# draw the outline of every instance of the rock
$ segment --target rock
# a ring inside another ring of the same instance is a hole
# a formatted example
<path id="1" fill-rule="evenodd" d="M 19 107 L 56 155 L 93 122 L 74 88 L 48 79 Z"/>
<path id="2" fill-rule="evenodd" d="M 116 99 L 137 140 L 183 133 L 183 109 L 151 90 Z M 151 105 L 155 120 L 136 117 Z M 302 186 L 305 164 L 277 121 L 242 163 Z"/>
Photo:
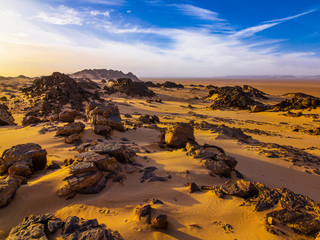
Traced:
<path id="1" fill-rule="evenodd" d="M 75 232 L 79 227 L 79 225 L 80 219 L 76 216 L 69 216 L 65 221 L 65 223 L 62 234 L 65 235 Z"/>
<path id="2" fill-rule="evenodd" d="M 13 116 L 12 115 L 8 110 L 8 107 L 4 104 L 0 104 L 0 126 L 9 125 L 15 125 Z"/>
<path id="3" fill-rule="evenodd" d="M 66 137 L 65 139 L 65 143 L 71 144 L 75 142 L 81 142 L 81 138 L 83 137 L 83 133 L 74 133 L 71 135 Z"/>
<path id="4" fill-rule="evenodd" d="M 70 166 L 69 170 L 70 174 L 76 174 L 92 172 L 96 172 L 98 170 L 93 162 L 80 162 Z"/>
<path id="5" fill-rule="evenodd" d="M 268 109 L 267 106 L 260 104 L 256 104 L 258 105 L 254 105 L 250 107 L 250 112 L 253 113 L 266 111 Z"/>
<path id="6" fill-rule="evenodd" d="M 275 225 L 276 224 L 275 220 L 271 217 L 267 217 L 267 223 L 270 225 Z"/>
<path id="7" fill-rule="evenodd" d="M 151 116 L 147 114 L 145 115 L 140 116 L 138 120 L 145 124 L 151 124 L 151 123 L 153 124 L 161 121 L 159 119 L 156 115 Z"/>
<path id="8" fill-rule="evenodd" d="M 54 162 L 52 162 L 48 167 L 47 169 L 55 170 L 60 169 L 61 169 L 60 165 Z"/>
<path id="9" fill-rule="evenodd" d="M 289 93 L 284 96 L 288 98 L 286 99 L 277 104 L 270 107 L 273 111 L 282 111 L 309 109 L 308 108 L 314 109 L 318 107 L 320 107 L 320 98 L 309 95 L 302 93 Z"/>
<path id="10" fill-rule="evenodd" d="M 167 215 L 163 214 L 159 215 L 157 217 L 153 217 L 151 220 L 151 226 L 156 229 L 167 229 L 168 227 Z"/>
<path id="11" fill-rule="evenodd" d="M 248 181 L 245 181 L 241 179 L 239 180 L 234 179 L 236 180 L 231 180 L 223 184 L 220 189 L 225 194 L 230 195 L 234 195 L 243 198 L 247 198 L 255 196 L 257 193 L 258 195 L 258 191 L 254 185 L 254 184 Z"/>
<path id="12" fill-rule="evenodd" d="M 20 162 L 15 162 L 10 168 L 9 166 L 8 173 L 9 175 L 13 175 L 20 176 L 28 178 L 32 175 L 33 172 L 32 172 L 30 164 L 25 163 L 27 162 L 22 161 Z"/>
<path id="13" fill-rule="evenodd" d="M 118 162 L 123 163 L 128 163 L 132 162 L 128 149 L 124 146 L 117 143 L 98 143 L 98 144 L 87 148 L 93 152 L 100 154 L 106 154 L 117 159 Z"/>
<path id="14" fill-rule="evenodd" d="M 185 87 L 181 84 L 177 84 L 173 82 L 169 81 L 167 81 L 159 86 L 162 86 L 160 87 L 169 88 L 183 88 Z"/>
<path id="15" fill-rule="evenodd" d="M 22 182 L 22 180 L 14 176 L 9 176 L 2 180 L 0 180 L 0 208 L 6 207 L 13 199 L 16 192 Z"/>
<path id="16" fill-rule="evenodd" d="M 190 193 L 198 192 L 201 191 L 199 187 L 193 182 L 190 184 Z"/>
<path id="17" fill-rule="evenodd" d="M 70 122 L 68 123 L 74 122 L 74 121 L 76 117 L 79 113 L 77 110 L 73 110 L 69 111 L 64 111 L 60 113 L 59 113 L 58 117 L 59 121 L 64 122 Z"/>
<path id="18" fill-rule="evenodd" d="M 257 89 L 247 85 L 242 86 L 244 87 L 239 86 L 235 86 L 231 87 L 230 86 L 220 87 L 214 87 L 214 89 L 210 90 L 207 99 L 212 100 L 213 104 L 209 107 L 214 110 L 219 109 L 231 108 L 242 109 L 248 109 L 252 106 L 259 105 L 259 106 L 264 105 L 254 99 L 260 99 L 267 100 L 266 94 L 262 92 Z"/>
<path id="19" fill-rule="evenodd" d="M 170 127 L 165 133 L 165 138 L 164 140 L 167 145 L 171 147 L 178 148 L 182 148 L 186 146 L 187 142 L 195 142 L 194 131 L 192 126 L 186 123 L 179 123 L 174 126 Z"/>
<path id="20" fill-rule="evenodd" d="M 139 219 L 140 221 L 141 219 L 142 218 L 143 218 L 147 221 L 146 222 L 150 223 L 151 217 L 151 213 L 152 209 L 150 205 L 148 204 L 144 205 L 140 205 L 136 207 L 136 211 L 135 212 L 137 216 Z"/>
<path id="21" fill-rule="evenodd" d="M 93 130 L 94 130 L 95 133 L 99 135 L 105 136 L 106 137 L 110 136 L 112 130 L 110 126 L 106 125 L 95 125 Z"/>
<path id="22" fill-rule="evenodd" d="M 11 229 L 11 230 L 7 239 L 8 240 L 24 239 L 28 240 L 35 239 L 43 240 L 47 240 L 47 237 L 45 233 L 45 225 L 47 225 L 48 220 L 54 215 L 50 214 L 46 214 L 44 215 L 30 215 L 24 218 L 23 222 L 17 226 Z"/>
<path id="23" fill-rule="evenodd" d="M 2 168 L 5 164 L 5 168 L 8 169 L 13 165 L 16 163 L 12 170 L 14 172 L 20 172 L 20 170 L 23 172 L 28 169 L 24 166 L 23 165 L 27 163 L 30 167 L 32 171 L 36 171 L 41 170 L 46 166 L 47 160 L 46 156 L 47 154 L 46 150 L 42 149 L 40 145 L 33 143 L 26 143 L 28 144 L 23 144 L 17 145 L 11 148 L 4 151 L 2 155 Z M 22 163 L 20 164 L 18 166 L 18 163 Z"/>
<path id="24" fill-rule="evenodd" d="M 69 136 L 76 133 L 81 133 L 85 127 L 85 125 L 81 122 L 77 122 L 73 123 L 70 123 L 62 127 L 59 127 L 56 133 L 56 135 Z"/>
<path id="25" fill-rule="evenodd" d="M 53 219 L 48 221 L 47 226 L 47 228 L 50 234 L 55 233 L 57 230 L 62 228 L 64 223 L 63 223 L 61 219 L 57 218 L 58 219 Z"/>
<path id="26" fill-rule="evenodd" d="M 41 119 L 35 116 L 31 115 L 27 116 L 25 116 L 22 121 L 22 125 L 25 126 L 33 124 L 40 123 L 41 121 Z"/>
<path id="27" fill-rule="evenodd" d="M 209 159 L 205 161 L 204 164 L 209 170 L 218 175 L 221 176 L 229 178 L 231 173 L 230 167 L 223 161 L 220 161 L 212 160 Z"/>
<path id="28" fill-rule="evenodd" d="M 124 131 L 124 127 L 121 121 L 120 113 L 118 108 L 115 104 L 114 102 L 109 102 L 103 105 L 101 104 L 96 103 L 92 102 L 94 103 L 89 103 L 86 107 L 86 115 L 90 122 L 94 125 L 107 125 L 114 129 L 121 131 Z"/>
<path id="29" fill-rule="evenodd" d="M 105 86 L 104 89 L 108 92 L 106 93 L 112 94 L 118 92 L 123 93 L 130 96 L 153 97 L 155 94 L 153 91 L 149 90 L 145 83 L 143 82 L 135 82 L 128 78 L 119 78 L 113 85 L 109 87 Z"/>

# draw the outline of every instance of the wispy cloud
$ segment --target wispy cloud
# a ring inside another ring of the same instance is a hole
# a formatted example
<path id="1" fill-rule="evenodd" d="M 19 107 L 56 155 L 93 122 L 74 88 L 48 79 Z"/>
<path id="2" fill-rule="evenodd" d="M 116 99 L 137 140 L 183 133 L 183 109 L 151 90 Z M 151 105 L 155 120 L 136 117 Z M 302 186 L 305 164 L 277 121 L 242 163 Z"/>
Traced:
<path id="1" fill-rule="evenodd" d="M 315 9 L 312 9 L 314 10 L 307 11 L 296 15 L 283 18 L 279 19 L 271 20 L 263 22 L 266 23 L 271 23 L 278 22 L 282 22 L 294 19 L 308 14 L 312 13 L 319 10 Z"/>
<path id="2" fill-rule="evenodd" d="M 80 17 L 80 13 L 76 10 L 72 8 L 67 7 L 63 5 L 61 5 L 56 9 L 51 8 L 51 11 L 45 11 L 47 12 L 42 11 L 38 13 L 38 14 L 35 18 L 42 21 L 52 24 L 61 25 L 70 25 L 68 24 L 75 25 L 82 25 L 84 20 Z"/>
<path id="3" fill-rule="evenodd" d="M 218 17 L 218 13 L 211 11 L 210 10 L 194 6 L 195 5 L 185 4 L 173 4 L 171 5 L 176 7 L 182 12 L 186 15 L 187 15 L 199 18 L 200 19 L 212 21 L 222 21 L 224 20 Z"/>
<path id="4" fill-rule="evenodd" d="M 125 4 L 127 2 L 124 0 L 81 0 L 79 1 L 83 3 L 96 4 L 105 5 L 116 6 L 120 6 Z"/>
<path id="5" fill-rule="evenodd" d="M 270 28 L 287 21 L 303 16 L 311 13 L 317 11 L 316 9 L 313 10 L 301 13 L 296 15 L 283 18 L 279 19 L 271 20 L 263 22 L 263 24 L 247 28 L 239 31 L 234 34 L 233 33 L 233 37 L 248 37 L 252 36 L 257 33 L 265 30 Z"/>

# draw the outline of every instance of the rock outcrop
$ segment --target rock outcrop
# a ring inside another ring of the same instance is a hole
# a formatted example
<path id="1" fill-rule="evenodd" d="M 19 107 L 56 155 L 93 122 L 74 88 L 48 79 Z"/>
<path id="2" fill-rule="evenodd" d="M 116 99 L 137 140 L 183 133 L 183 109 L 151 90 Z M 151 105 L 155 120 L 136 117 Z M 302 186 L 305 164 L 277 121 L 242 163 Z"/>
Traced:
<path id="1" fill-rule="evenodd" d="M 17 190 L 22 183 L 24 183 L 24 179 L 16 176 L 8 176 L 4 179 L 0 180 L 0 208 L 6 207 L 13 199 Z"/>
<path id="2" fill-rule="evenodd" d="M 34 116 L 48 116 L 54 114 L 59 114 L 62 110 L 65 105 L 69 105 L 73 109 L 80 111 L 84 111 L 84 102 L 92 100 L 92 99 L 101 100 L 97 92 L 93 92 L 81 87 L 79 83 L 73 79 L 66 75 L 61 73 L 56 72 L 51 75 L 39 78 L 34 80 L 32 86 L 22 89 L 22 90 L 28 97 L 33 98 L 35 102 L 34 111 Z"/>
<path id="3" fill-rule="evenodd" d="M 320 107 L 320 98 L 309 95 L 302 93 L 288 93 L 290 94 L 285 94 L 286 99 L 277 104 L 270 107 L 273 111 L 282 111 L 297 110 L 310 109 L 314 109 Z"/>
<path id="4" fill-rule="evenodd" d="M 162 137 L 162 143 L 165 143 L 167 146 L 175 148 L 183 148 L 186 146 L 187 142 L 195 142 L 194 131 L 193 127 L 189 124 L 185 123 L 178 123 L 173 126 L 168 128 Z"/>
<path id="5" fill-rule="evenodd" d="M 0 104 L 0 126 L 11 125 L 15 125 L 13 116 L 12 115 L 8 110 L 8 107 L 4 104 Z"/>
<path id="6" fill-rule="evenodd" d="M 236 109 L 250 109 L 251 106 L 257 105 L 261 105 L 263 104 L 257 100 L 264 100 L 268 99 L 265 93 L 257 89 L 247 85 L 242 86 L 244 87 L 239 86 L 229 87 L 230 86 L 222 87 L 214 87 L 214 89 L 210 90 L 207 99 L 212 100 L 213 104 L 209 107 L 214 110 L 217 109 L 235 108 Z"/>
<path id="7" fill-rule="evenodd" d="M 116 93 L 118 92 L 123 93 L 129 96 L 151 97 L 155 95 L 156 94 L 152 91 L 148 89 L 144 82 L 135 82 L 128 78 L 119 78 L 110 86 L 105 86 L 104 89 L 105 90 L 110 94 Z"/>
<path id="8" fill-rule="evenodd" d="M 122 121 L 121 123 L 121 118 L 120 113 L 118 107 L 115 103 L 110 101 L 104 104 L 93 103 L 95 102 L 89 103 L 86 107 L 86 116 L 89 121 L 90 122 L 94 125 L 94 129 L 95 133 L 103 135 L 107 137 L 111 134 L 110 128 L 115 129 L 120 131 L 124 131 L 124 127 Z"/>
<path id="9" fill-rule="evenodd" d="M 52 214 L 46 214 L 42 215 L 30 215 L 24 218 L 23 222 L 16 227 L 12 228 L 7 239 L 8 240 L 24 239 L 28 240 L 35 239 L 43 240 L 47 240 L 50 235 L 54 233 L 59 229 L 61 229 L 61 234 L 59 233 L 57 237 L 62 239 L 85 240 L 95 240 L 99 239 L 110 240 L 121 240 L 123 239 L 119 233 L 119 232 L 108 229 L 105 225 L 101 224 L 95 219 L 86 220 L 81 218 L 81 219 L 76 216 L 70 216 L 63 221 Z"/>
<path id="10" fill-rule="evenodd" d="M 46 157 L 47 153 L 40 145 L 33 143 L 23 144 L 17 145 L 11 148 L 4 151 L 1 158 L 0 163 L 0 175 L 8 174 L 11 175 L 16 175 L 26 177 L 30 177 L 33 172 L 44 169 L 46 165 L 47 161 Z"/>
<path id="11" fill-rule="evenodd" d="M 57 129 L 56 135 L 65 137 L 65 142 L 70 144 L 81 140 L 83 133 L 82 133 L 85 126 L 82 122 L 74 122 L 66 125 Z"/>

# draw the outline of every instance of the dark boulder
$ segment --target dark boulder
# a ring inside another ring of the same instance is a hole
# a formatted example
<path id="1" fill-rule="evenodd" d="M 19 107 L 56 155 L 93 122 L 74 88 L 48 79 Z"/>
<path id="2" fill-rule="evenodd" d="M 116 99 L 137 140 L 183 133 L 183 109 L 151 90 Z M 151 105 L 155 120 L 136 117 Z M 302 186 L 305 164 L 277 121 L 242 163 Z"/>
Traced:
<path id="1" fill-rule="evenodd" d="M 15 125 L 13 116 L 12 115 L 8 110 L 8 107 L 4 104 L 0 104 L 0 126 L 11 125 Z"/>

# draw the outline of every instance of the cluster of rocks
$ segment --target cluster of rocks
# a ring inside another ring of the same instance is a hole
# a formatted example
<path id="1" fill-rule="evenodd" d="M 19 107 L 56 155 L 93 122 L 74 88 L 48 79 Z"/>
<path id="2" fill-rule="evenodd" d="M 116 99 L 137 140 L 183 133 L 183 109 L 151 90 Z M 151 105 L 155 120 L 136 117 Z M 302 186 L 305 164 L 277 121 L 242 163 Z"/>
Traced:
<path id="1" fill-rule="evenodd" d="M 231 195 L 246 199 L 244 205 L 253 205 L 255 210 L 259 212 L 264 211 L 268 211 L 266 218 L 266 226 L 268 231 L 275 234 L 286 234 L 281 230 L 276 227 L 278 226 L 285 225 L 293 230 L 294 232 L 311 237 L 316 237 L 320 232 L 320 205 L 309 198 L 305 196 L 295 193 L 288 189 L 284 188 L 271 189 L 260 183 L 251 182 L 242 180 L 233 179 L 224 183 L 221 187 L 216 186 L 210 187 L 203 186 L 202 190 L 213 190 L 218 197 L 222 198 L 226 195 Z M 276 207 L 277 205 L 277 210 L 271 210 Z"/>
<path id="2" fill-rule="evenodd" d="M 41 170 L 45 168 L 47 161 L 47 157 L 46 159 L 47 152 L 38 145 L 34 143 L 28 143 L 17 145 L 4 151 L 0 159 L 0 175 L 6 177 L 0 180 L 0 208 L 8 205 L 12 201 L 17 190 L 21 184 L 26 183 L 26 178 L 28 178 L 35 172 Z"/>
<path id="3" fill-rule="evenodd" d="M 152 124 L 159 123 L 160 121 L 159 117 L 155 115 L 151 115 L 147 114 L 146 115 L 142 115 L 137 119 L 144 124 Z"/>
<path id="4" fill-rule="evenodd" d="M 222 125 L 212 124 L 209 123 L 205 121 L 201 121 L 201 122 L 194 125 L 197 128 L 203 130 L 209 131 L 213 133 L 218 133 L 223 135 L 237 140 L 241 142 L 248 143 L 254 142 L 253 141 L 252 137 L 245 134 L 240 128 L 230 127 L 227 126 L 223 124 Z"/>
<path id="5" fill-rule="evenodd" d="M 184 148 L 188 142 L 192 143 L 196 143 L 195 140 L 193 127 L 191 125 L 187 123 L 176 123 L 176 124 L 170 127 L 164 132 L 161 135 L 161 142 L 159 142 L 163 145 L 164 144 L 170 147 L 175 148 Z"/>
<path id="6" fill-rule="evenodd" d="M 285 99 L 278 104 L 275 105 L 270 107 L 273 111 L 286 111 L 295 110 L 310 109 L 314 109 L 318 107 L 320 107 L 320 98 L 309 95 L 302 93 L 288 93 L 290 94 L 285 94 L 285 97 L 287 97 L 287 99 Z"/>
<path id="7" fill-rule="evenodd" d="M 28 97 L 34 99 L 34 107 L 30 109 L 32 115 L 39 117 L 48 116 L 55 114 L 59 114 L 62 110 L 64 106 L 70 104 L 71 108 L 79 111 L 83 111 L 84 107 L 83 103 L 87 101 L 92 101 L 93 99 L 101 101 L 98 90 L 92 92 L 82 86 L 78 82 L 71 78 L 67 75 L 60 73 L 56 72 L 51 75 L 39 78 L 40 79 L 35 79 L 30 87 L 24 88 L 22 90 Z M 91 81 L 92 86 L 97 84 Z"/>
<path id="8" fill-rule="evenodd" d="M 180 84 L 176 84 L 175 82 L 167 81 L 164 83 L 159 83 L 155 84 L 151 81 L 147 81 L 149 82 L 145 82 L 146 86 L 149 87 L 153 87 L 162 88 L 160 87 L 167 88 L 177 88 L 179 89 L 184 88 L 184 85 Z"/>
<path id="9" fill-rule="evenodd" d="M 152 217 L 153 213 L 154 210 L 150 204 L 141 205 L 140 203 L 140 205 L 136 207 L 135 212 L 136 215 L 140 221 L 144 221 L 149 224 L 150 224 L 152 228 L 157 229 L 167 229 L 169 224 L 167 219 L 167 215 L 163 214 L 162 214 Z M 163 204 L 162 202 L 158 200 L 156 203 Z"/>
<path id="10" fill-rule="evenodd" d="M 125 146 L 115 143 L 99 143 L 94 145 L 90 144 L 83 144 L 75 148 L 80 153 L 73 158 L 75 158 L 69 168 L 69 176 L 65 178 L 66 184 L 58 190 L 57 195 L 68 199 L 73 197 L 77 194 L 75 193 L 86 194 L 98 193 L 104 188 L 108 179 L 112 179 L 116 181 L 121 170 L 121 164 L 133 164 L 132 158 L 134 154 Z"/>
<path id="11" fill-rule="evenodd" d="M 250 109 L 250 107 L 256 105 L 258 106 L 263 104 L 255 99 L 265 100 L 268 98 L 265 93 L 257 89 L 247 85 L 242 86 L 244 87 L 239 86 L 235 86 L 231 87 L 230 86 L 222 87 L 214 87 L 214 89 L 210 90 L 207 99 L 213 100 L 213 104 L 209 107 L 214 110 L 219 109 L 233 108 L 238 109 Z"/>
<path id="12" fill-rule="evenodd" d="M 81 122 L 72 122 L 74 123 L 70 123 L 62 127 L 58 127 L 56 134 L 58 136 L 64 136 L 65 138 L 65 142 L 69 144 L 76 142 L 80 142 L 81 139 L 83 135 L 83 131 L 85 127 L 85 125 Z"/>
<path id="13" fill-rule="evenodd" d="M 101 239 L 112 240 L 122 240 L 120 233 L 107 228 L 104 224 L 99 224 L 96 219 L 84 220 L 86 219 L 80 219 L 76 216 L 70 216 L 63 221 L 59 218 L 57 218 L 52 214 L 46 214 L 42 215 L 30 215 L 24 218 L 23 222 L 11 229 L 7 240 L 25 239 L 36 239 L 47 240 L 53 234 L 57 232 L 59 233 L 57 237 L 63 239 L 84 240 L 82 239 L 93 240 Z"/>
<path id="14" fill-rule="evenodd" d="M 143 82 L 135 82 L 133 81 L 129 78 L 118 78 L 114 83 L 109 86 L 105 86 L 104 89 L 107 93 L 111 94 L 119 92 L 131 96 L 151 97 L 155 95 L 154 91 L 149 90 L 145 83 Z"/>
<path id="15" fill-rule="evenodd" d="M 4 104 L 0 104 L 0 126 L 11 125 L 15 125 L 13 116 L 12 115 L 8 110 L 9 110 L 7 106 Z"/>
<path id="16" fill-rule="evenodd" d="M 111 130 L 114 129 L 121 131 L 125 130 L 123 125 L 118 107 L 114 102 L 110 101 L 103 104 L 92 102 L 88 104 L 87 104 L 85 112 L 86 112 L 86 116 L 89 122 L 93 124 L 95 133 L 107 137 L 111 134 Z"/>

